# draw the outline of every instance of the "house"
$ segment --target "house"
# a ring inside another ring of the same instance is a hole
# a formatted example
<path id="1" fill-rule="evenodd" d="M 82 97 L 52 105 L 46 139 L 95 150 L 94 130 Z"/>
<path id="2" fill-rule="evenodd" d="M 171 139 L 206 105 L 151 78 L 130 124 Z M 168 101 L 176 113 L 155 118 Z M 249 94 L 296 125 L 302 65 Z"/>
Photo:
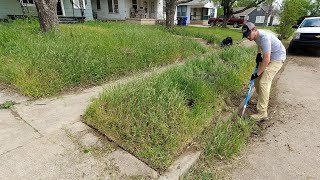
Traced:
<path id="1" fill-rule="evenodd" d="M 73 17 L 81 19 L 89 20 L 93 20 L 91 4 L 91 0 L 58 0 L 57 7 L 57 13 L 58 17 L 62 18 Z M 0 19 L 4 19 L 13 18 L 26 15 L 35 16 L 37 16 L 37 12 L 34 0 L 1 0 L 0 3 Z"/>
<path id="2" fill-rule="evenodd" d="M 91 0 L 92 4 L 92 9 L 95 19 L 104 20 L 125 20 L 138 23 L 145 24 L 155 24 L 159 20 L 163 20 L 164 18 L 163 3 L 165 2 L 162 0 Z"/>
<path id="3" fill-rule="evenodd" d="M 143 24 L 155 24 L 159 19 L 163 19 L 164 15 L 163 10 L 163 0 L 58 0 L 57 7 L 57 14 L 60 20 L 67 19 L 67 18 L 82 19 L 88 21 L 96 19 L 103 20 L 126 20 L 136 22 Z M 33 16 L 37 16 L 37 13 L 35 5 L 34 0 L 0 0 L 0 19 L 14 18 L 27 15 Z"/>
<path id="4" fill-rule="evenodd" d="M 279 16 L 278 16 L 276 11 L 272 11 L 270 15 L 267 20 L 266 22 L 267 11 L 267 7 L 263 6 L 259 6 L 257 7 L 253 7 L 246 10 L 240 13 L 234 14 L 234 16 L 242 18 L 244 18 L 249 22 L 251 22 L 258 26 L 273 25 L 278 25 L 279 23 Z M 232 10 L 235 12 L 244 8 L 245 7 L 237 7 Z"/>
<path id="5" fill-rule="evenodd" d="M 195 24 L 208 25 L 208 21 L 209 17 L 216 17 L 217 15 L 217 7 L 212 1 L 208 0 L 194 0 L 187 3 L 183 3 L 178 5 L 176 11 L 175 18 L 175 22 L 177 25 L 177 17 L 182 17 L 186 16 L 188 17 L 187 22 L 187 24 Z"/>

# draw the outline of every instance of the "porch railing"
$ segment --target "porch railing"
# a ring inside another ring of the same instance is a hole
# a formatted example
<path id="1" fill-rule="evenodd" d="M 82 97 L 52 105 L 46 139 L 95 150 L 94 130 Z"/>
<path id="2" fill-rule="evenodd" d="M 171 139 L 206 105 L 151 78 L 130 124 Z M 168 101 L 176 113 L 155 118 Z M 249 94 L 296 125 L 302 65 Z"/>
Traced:
<path id="1" fill-rule="evenodd" d="M 194 20 L 208 20 L 210 16 L 211 15 L 191 15 L 190 19 L 191 21 Z"/>

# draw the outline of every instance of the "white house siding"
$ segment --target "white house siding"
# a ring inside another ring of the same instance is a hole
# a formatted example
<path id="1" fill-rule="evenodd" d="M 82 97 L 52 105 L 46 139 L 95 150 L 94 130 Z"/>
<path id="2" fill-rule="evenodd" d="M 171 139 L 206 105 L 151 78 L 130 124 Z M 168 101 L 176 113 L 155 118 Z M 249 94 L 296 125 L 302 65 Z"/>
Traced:
<path id="1" fill-rule="evenodd" d="M 73 16 L 80 17 L 81 15 L 81 11 L 79 9 L 73 8 L 72 9 L 72 5 L 70 1 L 71 0 L 62 0 L 63 4 L 64 4 L 63 7 L 64 5 L 65 16 Z M 87 3 L 85 8 L 87 8 L 84 11 L 84 15 L 86 18 L 86 20 L 93 20 L 92 8 L 91 1 L 92 0 L 86 0 Z"/>
<path id="2" fill-rule="evenodd" d="M 7 15 L 23 15 L 21 7 L 18 1 L 16 0 L 1 0 L 0 3 L 0 19 L 4 19 L 7 18 Z M 63 6 L 65 14 L 65 16 L 72 16 L 74 15 L 78 17 L 81 16 L 80 10 L 78 9 L 74 9 L 74 14 L 73 12 L 72 5 L 69 0 L 60 0 L 63 2 Z M 86 5 L 86 10 L 85 8 L 84 14 L 86 18 L 86 20 L 93 20 L 92 9 L 91 4 L 91 0 L 86 0 L 87 4 Z M 34 6 L 29 6 L 25 7 L 26 11 L 29 11 L 30 15 L 37 15 L 36 7 Z"/>
<path id="3" fill-rule="evenodd" d="M 93 12 L 97 14 L 97 19 L 104 20 L 124 20 L 130 18 L 130 9 L 132 6 L 132 0 L 118 0 L 119 6 L 119 13 L 109 13 L 108 6 L 108 0 L 100 0 L 101 9 L 99 11 L 96 6 L 97 4 L 97 0 L 92 0 L 92 6 Z M 163 19 L 163 0 L 137 0 L 137 5 L 139 10 L 140 7 L 147 8 L 148 12 L 144 14 L 143 18 Z M 155 3 L 154 4 L 154 13 L 151 13 L 151 2 Z M 144 7 L 144 1 L 148 2 L 147 3 L 147 7 Z"/>
<path id="4" fill-rule="evenodd" d="M 96 6 L 97 4 L 96 0 L 92 0 L 93 11 L 97 14 L 97 19 L 102 20 L 107 20 L 105 19 L 114 20 L 123 20 L 125 19 L 127 15 L 126 16 L 127 11 L 125 9 L 125 1 L 123 0 L 118 0 L 118 3 L 119 13 L 110 13 L 109 11 L 108 4 L 108 0 L 100 0 L 100 4 L 101 8 L 99 11 Z"/>
<path id="5" fill-rule="evenodd" d="M 23 13 L 20 4 L 17 0 L 0 0 L 0 19 L 6 19 L 7 17 L 7 15 L 22 15 Z M 35 15 L 37 14 L 35 6 L 28 6 L 26 10 L 28 10 L 30 14 L 31 15 Z"/>
<path id="6" fill-rule="evenodd" d="M 157 15 L 156 13 L 156 18 L 159 19 L 164 19 L 164 14 L 165 13 L 163 10 L 164 3 L 163 5 L 164 1 L 165 0 L 157 0 L 156 3 L 157 1 L 156 11 Z"/>

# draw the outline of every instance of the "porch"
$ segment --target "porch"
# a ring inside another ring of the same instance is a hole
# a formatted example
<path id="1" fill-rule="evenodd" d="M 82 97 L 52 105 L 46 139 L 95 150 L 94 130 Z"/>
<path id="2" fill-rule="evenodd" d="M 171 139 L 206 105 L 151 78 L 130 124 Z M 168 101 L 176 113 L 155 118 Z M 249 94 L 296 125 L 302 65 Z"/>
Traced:
<path id="1" fill-rule="evenodd" d="M 91 5 L 87 4 L 92 2 L 89 0 L 84 1 L 78 0 L 79 1 L 74 0 L 70 1 L 62 0 L 58 0 L 57 5 L 57 14 L 59 18 L 59 21 L 63 22 L 74 21 L 80 22 L 86 20 L 92 20 L 92 13 L 91 6 Z M 16 19 L 32 17 L 37 17 L 38 15 L 34 0 L 18 0 L 16 1 L 6 0 L 5 4 L 4 2 L 4 7 L 0 9 L 0 18 L 8 20 L 11 19 L 13 20 Z"/>
<path id="2" fill-rule="evenodd" d="M 183 16 L 187 16 L 188 17 L 187 24 L 202 25 L 208 25 L 208 21 L 209 17 L 215 17 L 217 13 L 217 9 L 214 3 L 209 0 L 193 0 L 189 2 L 181 4 L 178 6 L 177 7 L 177 17 Z"/>
<path id="3" fill-rule="evenodd" d="M 208 20 L 212 11 L 212 9 L 201 7 L 202 8 L 198 7 L 200 8 L 195 7 L 191 7 L 190 20 L 190 24 L 199 25 L 208 25 Z"/>
<path id="4" fill-rule="evenodd" d="M 106 20 L 125 20 L 136 23 L 145 24 L 156 24 L 158 20 L 156 19 L 163 19 L 163 0 L 92 0 L 92 4 L 93 14 L 95 15 L 95 19 Z"/>
<path id="5" fill-rule="evenodd" d="M 166 21 L 163 20 L 157 19 L 146 19 L 140 18 L 142 19 L 138 18 L 127 18 L 126 20 L 127 22 L 139 24 L 144 25 L 153 25 L 162 24 Z"/>

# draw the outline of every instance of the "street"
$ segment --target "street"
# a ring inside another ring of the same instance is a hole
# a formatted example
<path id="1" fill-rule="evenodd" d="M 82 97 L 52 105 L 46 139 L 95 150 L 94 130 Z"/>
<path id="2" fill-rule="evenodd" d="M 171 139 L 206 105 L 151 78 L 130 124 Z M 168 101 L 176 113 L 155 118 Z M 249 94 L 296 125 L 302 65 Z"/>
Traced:
<path id="1" fill-rule="evenodd" d="M 277 80 L 272 87 L 272 92 L 270 100 L 269 116 L 271 117 L 268 123 L 270 127 L 266 131 L 263 136 L 247 147 L 244 152 L 234 164 L 232 169 L 228 174 L 230 179 L 289 179 L 320 179 L 320 173 L 320 113 L 320 57 L 296 56 L 288 56 L 283 70 Z"/>

